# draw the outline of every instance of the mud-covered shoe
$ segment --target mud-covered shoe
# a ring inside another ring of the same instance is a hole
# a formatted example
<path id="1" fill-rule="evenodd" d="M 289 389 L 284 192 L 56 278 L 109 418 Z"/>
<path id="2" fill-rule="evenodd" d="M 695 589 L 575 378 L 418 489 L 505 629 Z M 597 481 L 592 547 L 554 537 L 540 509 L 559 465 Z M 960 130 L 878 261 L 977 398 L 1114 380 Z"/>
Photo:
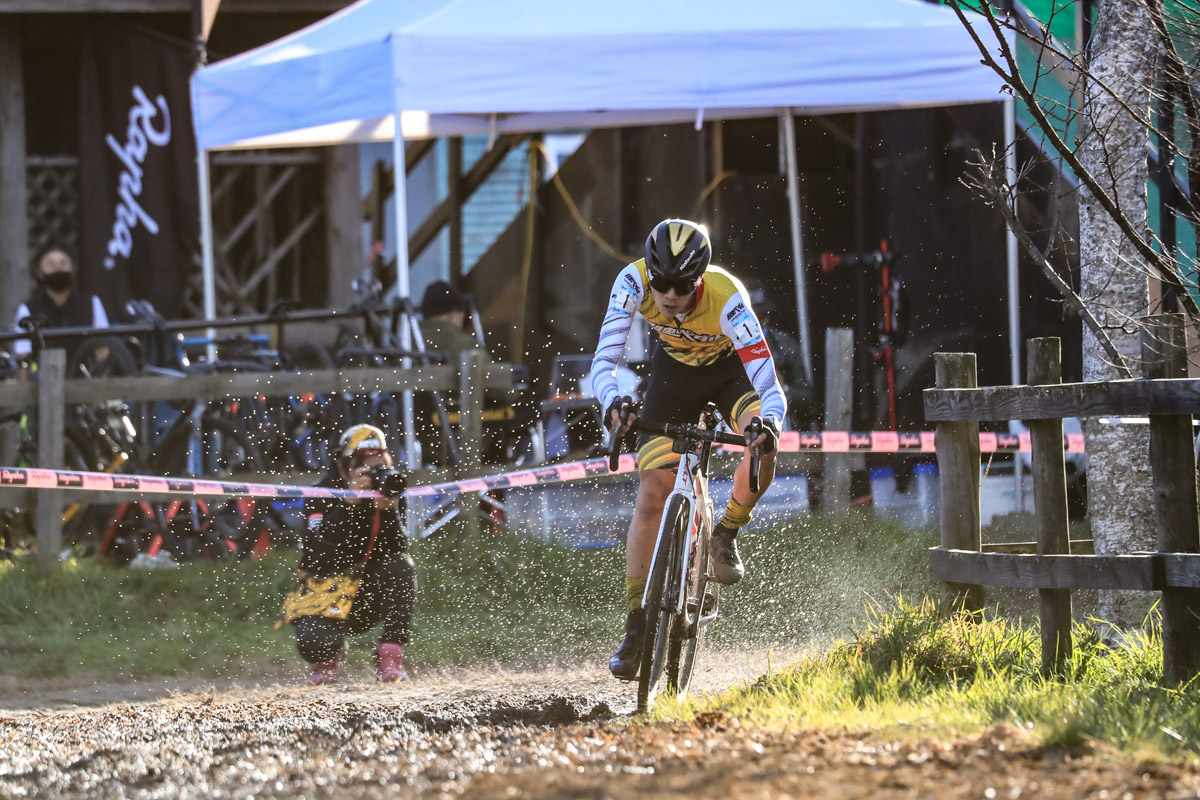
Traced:
<path id="1" fill-rule="evenodd" d="M 737 549 L 736 536 L 737 530 L 728 528 L 723 524 L 718 524 L 714 529 L 710 538 L 712 559 L 713 581 L 723 585 L 732 585 L 740 581 L 744 574 L 744 567 Z"/>
<path id="2" fill-rule="evenodd" d="M 320 663 L 314 665 L 308 682 L 313 685 L 323 685 L 335 683 L 337 680 L 337 674 L 340 662 L 341 653 L 329 661 Z"/>
<path id="3" fill-rule="evenodd" d="M 625 636 L 617 652 L 610 660 L 610 671 L 613 676 L 621 680 L 631 681 L 637 679 L 640 665 L 643 644 L 645 633 L 645 615 L 643 609 L 639 608 L 629 612 L 626 621 L 626 631 Z"/>
<path id="4" fill-rule="evenodd" d="M 402 646 L 396 643 L 382 643 L 378 646 L 376 663 L 378 680 L 382 682 L 395 682 L 408 680 L 409 676 L 404 666 L 402 655 L 403 651 Z"/>

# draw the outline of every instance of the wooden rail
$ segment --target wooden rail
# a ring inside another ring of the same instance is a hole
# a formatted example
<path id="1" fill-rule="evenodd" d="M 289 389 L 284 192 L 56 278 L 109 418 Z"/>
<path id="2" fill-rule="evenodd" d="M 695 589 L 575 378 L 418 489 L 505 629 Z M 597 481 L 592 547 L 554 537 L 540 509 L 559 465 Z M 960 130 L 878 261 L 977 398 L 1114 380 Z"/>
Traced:
<path id="1" fill-rule="evenodd" d="M 1176 684 L 1200 674 L 1200 515 L 1197 503 L 1196 462 L 1192 415 L 1200 414 L 1200 381 L 1187 379 L 1184 317 L 1172 314 L 1146 318 L 1142 346 L 1147 379 L 1081 384 L 1061 384 L 1060 345 L 1058 339 L 1035 339 L 1027 342 L 1028 386 L 976 388 L 974 354 L 936 353 L 937 388 L 925 391 L 926 418 L 937 422 L 936 445 L 942 496 L 941 545 L 928 553 L 931 577 L 944 582 L 953 603 L 972 609 L 981 607 L 983 585 L 1039 590 L 1043 671 L 1062 675 L 1071 654 L 1071 590 L 1078 589 L 1161 591 L 1164 681 Z M 1148 415 L 1157 552 L 1095 555 L 1073 552 L 1068 523 L 1062 437 L 1062 417 Z M 985 548 L 980 541 L 978 421 L 1024 419 L 1030 427 L 1037 553 L 1002 552 L 1000 547 Z"/>
<path id="2" fill-rule="evenodd" d="M 312 393 L 351 393 L 459 390 L 462 413 L 461 429 L 474 446 L 467 448 L 473 457 L 464 465 L 463 478 L 479 472 L 478 446 L 485 388 L 512 388 L 512 365 L 484 363 L 482 352 L 464 351 L 460 366 L 423 366 L 406 369 L 389 367 L 291 372 L 258 372 L 218 373 L 177 377 L 129 377 L 65 380 L 65 352 L 59 348 L 42 351 L 36 381 L 0 383 L 0 408 L 38 405 L 38 466 L 49 468 L 62 468 L 64 447 L 64 410 L 67 405 L 113 400 L 135 401 L 193 399 L 207 400 L 253 396 L 285 396 Z M 58 563 L 62 540 L 62 490 L 37 490 L 38 561 L 45 567 Z"/>

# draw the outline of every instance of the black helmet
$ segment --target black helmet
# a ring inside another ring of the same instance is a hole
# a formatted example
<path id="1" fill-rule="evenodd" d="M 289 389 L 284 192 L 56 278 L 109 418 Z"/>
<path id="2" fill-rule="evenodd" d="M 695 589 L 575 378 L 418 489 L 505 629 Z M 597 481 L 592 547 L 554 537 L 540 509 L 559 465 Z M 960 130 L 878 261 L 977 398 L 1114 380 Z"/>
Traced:
<path id="1" fill-rule="evenodd" d="M 661 278 L 670 281 L 683 281 L 698 282 L 710 263 L 711 255 L 711 246 L 707 230 L 703 225 L 680 219 L 667 219 L 656 225 L 646 240 L 645 251 L 646 264 L 651 278 Z"/>

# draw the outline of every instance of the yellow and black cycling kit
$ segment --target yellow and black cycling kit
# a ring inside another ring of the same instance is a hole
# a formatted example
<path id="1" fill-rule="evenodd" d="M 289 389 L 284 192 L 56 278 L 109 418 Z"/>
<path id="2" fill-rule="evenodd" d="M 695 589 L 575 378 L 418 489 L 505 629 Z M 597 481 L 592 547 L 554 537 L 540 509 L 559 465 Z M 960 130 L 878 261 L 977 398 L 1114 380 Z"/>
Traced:
<path id="1" fill-rule="evenodd" d="M 643 259 L 626 266 L 614 282 L 591 371 L 592 390 L 604 409 L 619 395 L 615 372 L 625 347 L 634 314 L 640 313 L 657 333 L 660 345 L 651 359 L 650 377 L 639 415 L 654 422 L 695 422 L 705 403 L 713 401 L 732 423 L 750 410 L 781 424 L 787 407 L 762 330 L 748 300 L 748 293 L 735 277 L 717 265 L 709 265 L 698 287 L 690 310 L 674 320 L 665 316 L 657 306 L 649 289 L 649 274 Z M 639 468 L 646 469 L 671 466 L 678 456 L 670 454 L 670 447 L 652 439 L 642 439 L 639 446 Z"/>

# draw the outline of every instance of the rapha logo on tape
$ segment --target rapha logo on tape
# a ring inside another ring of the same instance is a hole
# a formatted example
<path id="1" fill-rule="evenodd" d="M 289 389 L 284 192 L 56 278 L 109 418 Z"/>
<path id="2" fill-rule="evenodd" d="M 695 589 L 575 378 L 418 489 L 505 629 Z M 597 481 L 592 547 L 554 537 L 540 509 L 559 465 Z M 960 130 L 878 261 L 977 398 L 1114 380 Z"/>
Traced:
<path id="1" fill-rule="evenodd" d="M 9 469 L 0 469 L 0 482 L 7 483 L 23 483 L 26 478 L 24 471 Z"/>
<path id="2" fill-rule="evenodd" d="M 140 199 L 143 189 L 143 167 L 150 145 L 161 147 L 169 144 L 171 136 L 170 114 L 165 99 L 161 94 L 152 102 L 139 85 L 132 88 L 132 96 L 137 102 L 129 112 L 125 143 L 121 144 L 110 134 L 106 134 L 106 143 L 124 166 L 119 176 L 118 196 L 119 202 L 115 210 L 115 217 L 104 263 L 106 269 L 115 269 L 117 257 L 128 259 L 133 247 L 133 230 L 140 224 L 152 235 L 159 233 L 159 226 L 141 205 Z M 157 129 L 152 121 L 161 113 L 161 124 Z"/>

